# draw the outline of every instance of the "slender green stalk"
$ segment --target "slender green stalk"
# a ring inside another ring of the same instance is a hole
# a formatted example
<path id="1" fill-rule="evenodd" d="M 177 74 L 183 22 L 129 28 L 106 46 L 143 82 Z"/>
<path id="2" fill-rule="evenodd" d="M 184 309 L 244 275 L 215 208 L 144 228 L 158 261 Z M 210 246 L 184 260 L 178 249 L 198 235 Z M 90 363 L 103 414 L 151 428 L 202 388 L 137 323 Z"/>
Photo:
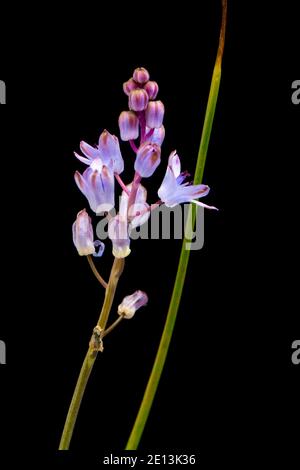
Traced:
<path id="1" fill-rule="evenodd" d="M 186 247 L 187 239 L 184 238 L 177 273 L 168 313 L 165 325 L 156 357 L 138 414 L 125 450 L 135 450 L 137 449 L 147 421 L 159 383 L 166 359 L 174 328 L 181 298 L 187 270 L 190 252 Z M 227 13 L 227 0 L 222 0 L 222 20 L 218 51 L 212 77 L 210 90 L 200 145 L 194 179 L 195 184 L 199 184 L 202 180 L 210 138 L 218 96 L 221 77 L 221 66 L 224 47 Z M 196 211 L 192 210 L 190 205 L 188 221 L 192 217 L 193 228 L 195 223 Z"/>
<path id="2" fill-rule="evenodd" d="M 105 280 L 102 277 L 98 271 L 90 254 L 89 256 L 88 254 L 87 259 L 93 273 L 98 281 L 105 289 L 107 288 L 107 284 Z"/>
<path id="3" fill-rule="evenodd" d="M 115 294 L 118 282 L 124 268 L 124 259 L 119 259 L 115 258 L 112 268 L 108 284 L 105 293 L 105 297 L 99 320 L 95 329 L 86 355 L 80 373 L 72 399 L 66 420 L 59 447 L 59 450 L 68 450 L 69 448 L 80 407 L 85 390 L 98 353 L 102 349 L 94 347 L 96 343 L 94 339 L 95 331 L 104 331 L 108 320 Z M 99 344 L 101 346 L 102 344 L 102 337 Z"/>
<path id="4" fill-rule="evenodd" d="M 103 333 L 102 338 L 106 337 L 109 334 L 117 327 L 122 320 L 123 320 L 124 316 L 122 315 L 123 316 L 119 316 L 115 322 L 108 327 Z"/>

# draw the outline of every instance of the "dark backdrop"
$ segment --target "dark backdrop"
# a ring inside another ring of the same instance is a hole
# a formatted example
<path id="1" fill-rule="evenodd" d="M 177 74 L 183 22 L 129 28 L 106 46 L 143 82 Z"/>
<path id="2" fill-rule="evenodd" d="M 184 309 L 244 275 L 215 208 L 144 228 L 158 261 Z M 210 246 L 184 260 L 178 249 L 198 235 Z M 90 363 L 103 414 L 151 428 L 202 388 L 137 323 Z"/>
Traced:
<path id="1" fill-rule="evenodd" d="M 28 462 L 38 453 L 45 461 L 54 458 L 67 409 L 92 329 L 104 297 L 85 260 L 78 257 L 71 241 L 71 226 L 79 210 L 88 205 L 73 183 L 73 171 L 84 168 L 72 155 L 82 139 L 94 144 L 103 127 L 117 134 L 117 117 L 127 104 L 121 83 L 129 78 L 135 66 L 145 66 L 160 86 L 160 98 L 165 102 L 167 135 L 163 148 L 163 161 L 154 178 L 146 182 L 152 202 L 164 172 L 168 155 L 175 147 L 182 159 L 183 168 L 193 173 L 218 40 L 220 14 L 219 1 L 203 1 L 196 7 L 189 3 L 162 10 L 160 6 L 80 6 L 67 13 L 45 8 L 31 29 L 27 20 L 16 30 L 17 42 L 11 29 L 3 38 L 5 45 L 0 78 L 6 80 L 8 106 L 1 108 L 2 152 L 2 305 L 0 338 L 7 343 L 7 366 L 1 366 L 1 449 L 9 451 L 11 465 L 19 457 Z M 297 261 L 295 218 L 296 185 L 292 184 L 298 148 L 299 109 L 291 104 L 291 82 L 298 78 L 295 1 L 278 11 L 271 1 L 263 12 L 260 4 L 230 2 L 222 85 L 204 179 L 212 187 L 207 202 L 220 207 L 220 213 L 205 213 L 205 248 L 192 253 L 177 325 L 159 390 L 141 444 L 140 450 L 197 452 L 202 460 L 217 460 L 241 464 L 247 459 L 268 459 L 291 456 L 296 449 L 300 368 L 291 364 L 291 342 L 299 337 L 296 281 L 290 265 Z M 133 241 L 131 256 L 127 259 L 116 301 L 137 289 L 148 291 L 149 306 L 123 325 L 106 341 L 105 353 L 99 357 L 84 399 L 71 449 L 86 457 L 123 449 L 136 414 L 156 352 L 174 282 L 181 245 L 180 241 Z M 111 260 L 109 246 L 99 265 L 107 278 Z M 128 169 L 131 155 L 125 143 L 122 148 Z M 123 176 L 128 181 L 133 173 L 130 167 Z"/>

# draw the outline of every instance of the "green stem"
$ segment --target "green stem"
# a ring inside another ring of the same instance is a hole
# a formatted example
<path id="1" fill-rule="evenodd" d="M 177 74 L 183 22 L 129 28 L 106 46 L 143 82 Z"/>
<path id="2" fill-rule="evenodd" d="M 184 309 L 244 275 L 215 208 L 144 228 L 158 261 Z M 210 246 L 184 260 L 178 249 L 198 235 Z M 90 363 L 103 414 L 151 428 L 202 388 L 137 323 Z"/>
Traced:
<path id="1" fill-rule="evenodd" d="M 98 353 L 98 351 L 94 346 L 92 340 L 84 360 L 73 395 L 66 420 L 59 447 L 59 450 L 68 450 L 69 448 L 72 437 L 78 414 L 84 393 Z M 119 279 L 124 269 L 124 259 L 119 259 L 115 258 L 106 290 L 104 302 L 97 325 L 99 327 L 100 331 L 105 329 L 111 309 Z"/>
<path id="2" fill-rule="evenodd" d="M 175 282 L 168 313 L 157 354 L 138 414 L 125 450 L 135 450 L 137 449 L 145 427 L 156 393 L 167 356 L 176 320 L 183 289 L 189 260 L 190 251 L 186 249 L 186 244 L 188 240 L 184 238 Z M 227 10 L 227 0 L 222 0 L 222 22 L 221 26 L 218 51 L 212 77 L 210 90 L 203 128 L 194 179 L 195 184 L 199 184 L 202 180 L 215 112 L 218 96 L 221 77 L 221 68 L 225 37 Z M 192 222 L 194 227 L 196 212 L 190 207 L 188 221 L 192 213 Z"/>

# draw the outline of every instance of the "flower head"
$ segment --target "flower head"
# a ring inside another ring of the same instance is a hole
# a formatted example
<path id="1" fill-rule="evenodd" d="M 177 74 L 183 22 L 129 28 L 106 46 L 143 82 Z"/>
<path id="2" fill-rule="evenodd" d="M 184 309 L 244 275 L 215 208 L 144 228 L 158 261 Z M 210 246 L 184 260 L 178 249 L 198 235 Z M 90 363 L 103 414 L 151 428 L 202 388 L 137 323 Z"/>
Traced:
<path id="1" fill-rule="evenodd" d="M 103 255 L 104 248 L 104 244 L 99 241 L 94 242 L 93 230 L 90 216 L 88 214 L 84 208 L 83 210 L 78 213 L 77 218 L 72 227 L 73 233 L 73 241 L 75 245 L 80 256 L 94 255 L 99 256 Z M 96 253 L 95 246 L 99 246 L 99 250 L 97 254 Z"/>
<path id="2" fill-rule="evenodd" d="M 120 305 L 119 304 L 118 310 L 118 314 L 126 319 L 131 319 L 139 308 L 146 305 L 148 302 L 148 297 L 146 293 L 142 291 L 138 290 L 133 294 L 125 297 Z"/>
<path id="3" fill-rule="evenodd" d="M 195 199 L 206 196 L 210 190 L 208 186 L 201 184 L 197 185 L 193 185 L 189 183 L 184 183 L 189 173 L 181 173 L 181 166 L 180 159 L 175 150 L 173 151 L 169 158 L 168 165 L 164 179 L 158 191 L 158 195 L 167 207 L 173 207 L 184 202 L 193 202 L 204 207 L 211 209 L 216 209 L 215 207 L 206 205 L 194 200 Z"/>
<path id="4" fill-rule="evenodd" d="M 112 168 L 103 164 L 101 158 L 96 158 L 81 176 L 77 170 L 75 174 L 75 180 L 78 187 L 88 200 L 91 208 L 96 214 L 111 210 L 115 205 L 114 182 L 114 177 Z"/>

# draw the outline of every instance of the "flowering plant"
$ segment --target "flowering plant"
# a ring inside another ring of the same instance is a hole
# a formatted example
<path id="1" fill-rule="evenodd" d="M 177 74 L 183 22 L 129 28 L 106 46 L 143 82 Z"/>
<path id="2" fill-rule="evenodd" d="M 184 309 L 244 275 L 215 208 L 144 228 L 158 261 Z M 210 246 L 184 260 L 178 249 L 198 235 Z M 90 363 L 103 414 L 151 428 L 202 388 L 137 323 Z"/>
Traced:
<path id="1" fill-rule="evenodd" d="M 149 71 L 142 67 L 135 69 L 132 77 L 123 85 L 123 89 L 128 98 L 128 110 L 121 112 L 118 122 L 122 141 L 128 142 L 135 155 L 133 180 L 127 185 L 121 176 L 128 165 L 128 161 L 124 161 L 118 138 L 105 130 L 100 134 L 98 145 L 94 147 L 83 141 L 80 144 L 81 153 L 75 153 L 75 157 L 87 167 L 83 172 L 75 171 L 75 181 L 79 189 L 86 198 L 91 211 L 98 215 L 102 215 L 108 219 L 108 235 L 112 244 L 113 264 L 108 282 L 103 279 L 95 265 L 93 258 L 102 256 L 105 247 L 102 240 L 95 240 L 91 217 L 85 208 L 79 212 L 73 226 L 73 241 L 79 255 L 86 257 L 95 275 L 105 290 L 105 298 L 99 319 L 93 331 L 69 410 L 60 445 L 60 450 L 65 450 L 69 447 L 83 395 L 97 355 L 104 351 L 104 338 L 124 319 L 131 319 L 139 308 L 149 303 L 147 294 L 139 290 L 124 298 L 117 309 L 118 319 L 107 327 L 118 283 L 124 268 L 125 260 L 130 254 L 132 249 L 130 235 L 131 231 L 146 222 L 152 212 L 163 204 L 170 208 L 182 203 L 190 202 L 208 209 L 217 209 L 213 206 L 209 206 L 198 200 L 209 193 L 209 187 L 197 181 L 197 167 L 196 172 L 195 184 L 188 181 L 189 173 L 181 171 L 181 161 L 176 151 L 171 152 L 167 162 L 165 175 L 157 191 L 159 199 L 153 203 L 147 202 L 147 191 L 142 181 L 151 177 L 164 159 L 161 148 L 165 137 L 164 118 L 165 108 L 163 102 L 156 99 L 159 91 L 158 83 L 150 79 Z M 137 421 L 140 419 L 142 424 L 139 428 L 143 429 L 148 415 L 165 359 L 162 355 L 157 368 L 152 371 L 156 379 L 155 385 L 149 381 L 152 397 L 145 394 L 147 403 L 143 403 Z M 223 0 L 223 17 L 219 51 L 213 78 L 220 68 L 223 49 L 226 12 L 226 2 Z M 204 136 L 209 138 L 216 100 L 208 105 L 208 111 L 212 112 L 204 126 Z M 134 428 L 128 448 L 136 448 L 142 431 L 137 436 Z M 120 185 L 122 192 L 117 214 L 115 188 L 116 183 Z M 206 151 L 202 138 L 200 147 L 198 163 L 203 164 Z M 186 271 L 188 255 L 182 255 L 178 272 Z M 210 94 L 216 98 L 219 84 L 213 80 Z M 181 293 L 172 314 L 173 329 Z M 182 291 L 184 275 L 178 284 Z M 168 315 L 166 326 L 170 320 Z"/>

